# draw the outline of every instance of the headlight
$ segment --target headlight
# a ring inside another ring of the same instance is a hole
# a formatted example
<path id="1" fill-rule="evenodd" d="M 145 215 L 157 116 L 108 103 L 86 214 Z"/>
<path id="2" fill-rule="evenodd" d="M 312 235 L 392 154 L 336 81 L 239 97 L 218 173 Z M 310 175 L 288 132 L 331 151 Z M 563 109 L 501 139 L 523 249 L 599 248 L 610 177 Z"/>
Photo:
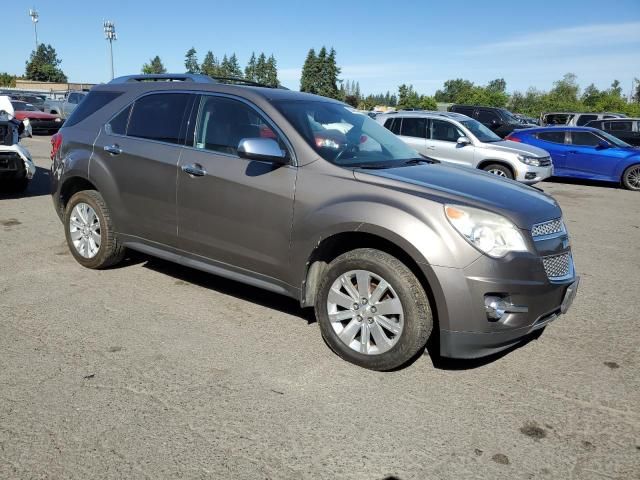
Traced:
<path id="1" fill-rule="evenodd" d="M 61 122 L 61 118 L 60 117 L 56 117 L 54 121 L 57 122 Z"/>
<path id="2" fill-rule="evenodd" d="M 517 227 L 507 219 L 499 215 L 475 208 L 445 205 L 445 214 L 451 224 L 464 238 L 481 251 L 494 258 L 502 257 L 509 252 L 528 251 L 525 241 Z"/>
<path id="3" fill-rule="evenodd" d="M 528 165 L 535 166 L 540 166 L 540 159 L 535 157 L 523 155 L 518 155 L 518 160 Z"/>

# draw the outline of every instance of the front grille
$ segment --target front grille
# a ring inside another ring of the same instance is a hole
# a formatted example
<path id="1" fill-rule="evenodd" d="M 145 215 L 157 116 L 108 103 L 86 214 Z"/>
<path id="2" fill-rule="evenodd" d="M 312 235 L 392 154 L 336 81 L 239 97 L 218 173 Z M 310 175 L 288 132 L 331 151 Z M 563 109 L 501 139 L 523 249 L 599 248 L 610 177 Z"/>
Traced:
<path id="1" fill-rule="evenodd" d="M 545 271 L 547 275 L 550 279 L 562 277 L 569 275 L 571 272 L 571 265 L 572 261 L 570 252 L 566 252 L 558 255 L 548 256 L 542 258 Z"/>
<path id="2" fill-rule="evenodd" d="M 539 165 L 545 167 L 543 166 L 547 166 L 551 165 L 552 162 L 550 157 L 539 158 Z"/>
<path id="3" fill-rule="evenodd" d="M 533 238 L 537 237 L 549 235 L 559 233 L 565 233 L 565 228 L 562 219 L 555 219 L 550 221 L 534 225 L 531 232 Z"/>

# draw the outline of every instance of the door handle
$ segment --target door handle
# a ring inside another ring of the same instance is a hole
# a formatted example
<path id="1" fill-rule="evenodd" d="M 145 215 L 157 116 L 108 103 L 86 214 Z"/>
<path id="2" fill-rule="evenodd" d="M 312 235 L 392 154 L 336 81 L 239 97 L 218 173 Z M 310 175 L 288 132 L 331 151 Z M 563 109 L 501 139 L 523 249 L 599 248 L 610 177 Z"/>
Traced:
<path id="1" fill-rule="evenodd" d="M 429 146 L 429 144 L 426 148 L 429 150 L 435 150 L 435 146 Z"/>
<path id="2" fill-rule="evenodd" d="M 117 155 L 121 154 L 123 150 L 116 144 L 112 144 L 114 145 L 108 145 L 104 146 L 104 150 L 112 155 Z"/>
<path id="3" fill-rule="evenodd" d="M 575 154 L 579 153 L 579 152 L 575 150 L 571 150 L 569 151 L 568 152 L 568 153 Z"/>
<path id="4" fill-rule="evenodd" d="M 200 164 L 192 164 L 188 165 L 185 165 L 180 168 L 186 173 L 192 176 L 203 176 L 207 173 Z"/>

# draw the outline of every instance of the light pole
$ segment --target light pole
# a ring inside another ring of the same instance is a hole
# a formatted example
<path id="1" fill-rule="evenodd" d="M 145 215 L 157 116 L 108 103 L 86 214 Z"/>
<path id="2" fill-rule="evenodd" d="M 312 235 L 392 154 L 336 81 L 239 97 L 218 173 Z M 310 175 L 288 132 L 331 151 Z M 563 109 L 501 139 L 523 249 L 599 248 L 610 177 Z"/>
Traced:
<path id="1" fill-rule="evenodd" d="M 103 22 L 103 26 L 105 35 L 105 38 L 109 41 L 110 51 L 111 73 L 111 79 L 115 78 L 114 77 L 114 70 L 113 55 L 112 42 L 117 40 L 117 35 L 115 30 L 115 26 L 114 22 L 108 20 Z"/>
<path id="2" fill-rule="evenodd" d="M 38 46 L 37 24 L 39 20 L 39 15 L 35 8 L 31 8 L 33 9 L 29 9 L 29 15 L 31 18 L 32 22 L 34 26 L 35 40 L 35 45 L 36 49 L 35 49 L 37 52 Z"/>

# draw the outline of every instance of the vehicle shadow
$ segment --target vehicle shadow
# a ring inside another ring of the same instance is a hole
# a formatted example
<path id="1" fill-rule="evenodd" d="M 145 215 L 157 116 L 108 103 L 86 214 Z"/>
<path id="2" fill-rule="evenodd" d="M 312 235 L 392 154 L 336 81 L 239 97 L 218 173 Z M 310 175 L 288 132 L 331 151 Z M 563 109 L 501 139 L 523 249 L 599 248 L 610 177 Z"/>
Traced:
<path id="1" fill-rule="evenodd" d="M 50 177 L 51 173 L 50 170 L 40 167 L 36 167 L 36 172 L 33 178 L 29 183 L 27 189 L 23 192 L 17 193 L 11 192 L 6 190 L 7 186 L 0 186 L 0 199 L 11 199 L 31 197 L 41 196 L 50 194 Z"/>
<path id="2" fill-rule="evenodd" d="M 580 179 L 560 177 L 551 177 L 553 178 L 548 178 L 541 182 L 537 184 L 540 188 L 544 188 L 544 184 L 548 183 L 557 184 L 557 185 L 561 184 L 578 185 L 589 186 L 613 189 L 619 189 L 624 190 L 619 184 L 611 182 L 600 181 L 594 180 Z"/>

